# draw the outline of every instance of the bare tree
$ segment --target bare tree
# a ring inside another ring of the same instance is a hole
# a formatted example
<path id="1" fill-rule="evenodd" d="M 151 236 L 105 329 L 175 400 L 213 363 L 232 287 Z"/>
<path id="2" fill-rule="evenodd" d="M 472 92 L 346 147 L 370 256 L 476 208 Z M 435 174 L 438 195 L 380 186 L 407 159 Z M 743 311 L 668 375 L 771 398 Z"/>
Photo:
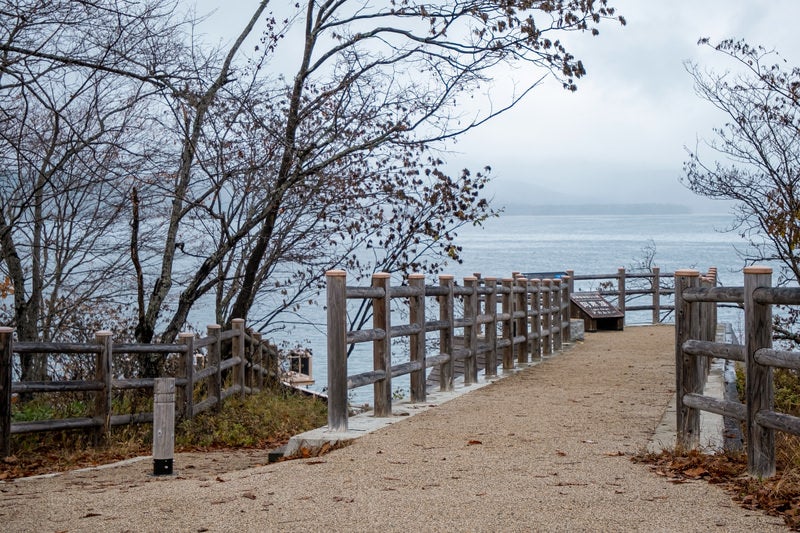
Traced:
<path id="1" fill-rule="evenodd" d="M 788 67 L 780 63 L 778 53 L 740 41 L 724 41 L 714 46 L 702 39 L 701 44 L 709 46 L 732 60 L 738 71 L 721 74 L 703 71 L 696 65 L 686 65 L 694 80 L 698 95 L 726 114 L 729 119 L 723 126 L 714 130 L 714 138 L 703 145 L 721 159 L 708 163 L 700 153 L 700 145 L 693 151 L 685 165 L 684 181 L 692 191 L 704 196 L 735 201 L 736 229 L 749 241 L 750 247 L 746 260 L 751 263 L 764 261 L 777 264 L 780 268 L 778 283 L 800 282 L 800 69 Z M 789 340 L 800 341 L 800 335 L 790 329 L 793 319 L 776 323 L 778 333 Z"/>
<path id="2" fill-rule="evenodd" d="M 0 10 L 1 91 L 15 99 L 0 120 L 17 125 L 35 120 L 74 124 L 69 145 L 53 133 L 48 136 L 66 158 L 46 175 L 36 163 L 52 157 L 31 127 L 8 128 L 2 155 L 24 179 L 1 190 L 13 208 L 0 212 L 1 273 L 8 273 L 18 302 L 14 322 L 34 330 L 45 322 L 41 302 L 59 299 L 26 271 L 41 271 L 42 255 L 19 250 L 53 250 L 79 264 L 103 265 L 96 286 L 88 283 L 86 296 L 114 298 L 134 306 L 134 335 L 140 341 L 171 341 L 185 325 L 193 308 L 212 297 L 217 321 L 249 317 L 258 308 L 257 321 L 267 326 L 281 310 L 295 309 L 318 284 L 326 268 L 347 267 L 365 274 L 375 270 L 439 270 L 442 257 L 458 260 L 455 230 L 492 214 L 482 191 L 487 175 L 479 172 L 450 176 L 441 170 L 450 140 L 511 108 L 547 75 L 555 76 L 570 91 L 585 72 L 583 64 L 569 53 L 559 36 L 570 31 L 595 33 L 603 18 L 623 21 L 605 1 L 470 2 L 402 3 L 380 8 L 368 3 L 327 2 L 280 6 L 281 16 L 267 11 L 268 1 L 258 2 L 232 44 L 222 50 L 209 48 L 195 37 L 193 20 L 179 17 L 176 4 L 149 0 L 4 1 Z M 524 66 L 540 74 L 501 101 L 497 94 L 470 112 L 463 105 L 506 66 Z M 62 286 L 79 286 L 86 273 L 62 267 Z M 69 227 L 81 227 L 80 240 L 63 240 Z M 36 244 L 47 231 L 53 231 L 50 248 Z M 245 52 L 259 30 L 261 37 L 251 54 Z M 37 113 L 27 113 L 31 97 L 37 101 Z"/>

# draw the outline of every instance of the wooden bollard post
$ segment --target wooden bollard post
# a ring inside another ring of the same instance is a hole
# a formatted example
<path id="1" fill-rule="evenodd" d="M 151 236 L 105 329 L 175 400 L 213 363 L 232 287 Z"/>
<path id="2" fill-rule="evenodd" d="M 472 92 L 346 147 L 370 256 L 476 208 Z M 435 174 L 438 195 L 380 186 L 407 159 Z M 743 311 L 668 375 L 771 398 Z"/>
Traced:
<path id="1" fill-rule="evenodd" d="M 4 458 L 11 455 L 10 443 L 11 427 L 12 384 L 13 328 L 9 327 L 0 327 L 0 452 Z"/>
<path id="2" fill-rule="evenodd" d="M 772 348 L 772 314 L 770 305 L 757 303 L 753 295 L 759 287 L 772 287 L 772 268 L 760 266 L 751 266 L 744 269 L 744 277 L 745 339 L 744 346 L 746 361 L 746 436 L 748 467 L 748 474 L 758 478 L 769 478 L 775 474 L 775 446 L 774 429 L 758 424 L 757 417 L 760 411 L 772 411 L 774 407 L 774 388 L 772 376 L 772 367 L 759 364 L 755 358 L 756 351 L 763 348 Z"/>
<path id="3" fill-rule="evenodd" d="M 326 271 L 327 296 L 327 338 L 328 422 L 329 431 L 336 432 L 344 432 L 348 430 L 347 381 L 347 352 L 346 273 L 341 270 Z"/>
<path id="4" fill-rule="evenodd" d="M 411 324 L 419 327 L 420 331 L 410 337 L 410 360 L 421 363 L 422 369 L 412 372 L 410 376 L 410 402 L 426 402 L 426 335 L 425 326 L 426 322 L 425 305 L 425 275 L 418 273 L 413 273 L 408 276 L 408 285 L 420 292 L 409 299 L 409 319 Z"/>
<path id="5" fill-rule="evenodd" d="M 447 289 L 447 294 L 439 297 L 439 307 L 440 311 L 439 316 L 440 321 L 446 322 L 447 326 L 440 333 L 440 350 L 442 354 L 448 354 L 450 357 L 448 361 L 440 365 L 440 391 L 444 392 L 453 390 L 454 386 L 454 360 L 453 356 L 454 338 L 454 298 L 453 293 L 454 279 L 454 275 L 439 275 L 440 286 Z"/>
<path id="6" fill-rule="evenodd" d="M 692 449 L 698 446 L 699 441 L 700 418 L 698 409 L 690 408 L 683 403 L 683 396 L 688 393 L 697 393 L 702 391 L 702 384 L 696 359 L 684 352 L 683 345 L 688 340 L 697 338 L 699 331 L 699 316 L 697 304 L 686 302 L 683 297 L 683 293 L 686 289 L 699 287 L 699 271 L 686 269 L 675 271 L 675 339 L 676 361 L 676 411 L 677 445 L 685 449 Z"/>
<path id="7" fill-rule="evenodd" d="M 485 355 L 485 376 L 497 376 L 497 279 L 493 277 L 487 277 L 485 280 L 485 286 L 491 291 L 486 295 L 485 304 L 485 313 L 492 317 L 492 321 L 488 323 L 485 328 L 485 341 L 488 347 L 488 351 Z"/>
<path id="8" fill-rule="evenodd" d="M 153 476 L 172 475 L 173 471 L 174 447 L 175 407 L 175 378 L 156 378 L 154 388 L 153 423 Z"/>

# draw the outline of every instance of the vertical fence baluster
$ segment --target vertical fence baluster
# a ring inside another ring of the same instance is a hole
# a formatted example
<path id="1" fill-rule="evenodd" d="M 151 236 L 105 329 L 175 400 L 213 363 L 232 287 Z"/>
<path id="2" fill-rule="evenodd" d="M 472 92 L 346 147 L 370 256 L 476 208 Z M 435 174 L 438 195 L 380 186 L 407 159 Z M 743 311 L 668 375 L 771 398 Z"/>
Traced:
<path id="1" fill-rule="evenodd" d="M 110 425 L 112 402 L 112 358 L 113 352 L 112 335 L 111 331 L 102 330 L 95 333 L 95 337 L 96 343 L 100 345 L 101 349 L 97 355 L 95 369 L 95 379 L 101 383 L 104 388 L 96 393 L 94 407 L 94 417 L 101 422 L 95 437 L 101 439 L 106 438 L 110 429 Z"/>
<path id="2" fill-rule="evenodd" d="M 487 277 L 485 280 L 485 286 L 490 292 L 486 295 L 485 304 L 485 312 L 492 320 L 485 325 L 485 340 L 488 350 L 485 354 L 485 376 L 497 376 L 497 279 L 493 277 Z"/>
<path id="3" fill-rule="evenodd" d="M 757 303 L 754 298 L 755 291 L 762 287 L 772 287 L 772 269 L 767 267 L 752 266 L 744 268 L 745 344 L 746 366 L 747 430 L 746 440 L 747 444 L 748 470 L 751 475 L 760 478 L 772 477 L 775 473 L 775 449 L 774 430 L 758 424 L 757 415 L 762 410 L 773 411 L 774 391 L 771 367 L 758 364 L 755 359 L 755 353 L 762 348 L 772 348 L 772 326 L 771 305 Z"/>
<path id="4" fill-rule="evenodd" d="M 698 410 L 690 408 L 683 403 L 683 396 L 688 393 L 702 392 L 702 382 L 698 370 L 696 358 L 684 352 L 683 345 L 687 340 L 697 339 L 699 332 L 699 305 L 684 301 L 683 292 L 687 289 L 699 287 L 699 272 L 695 270 L 680 270 L 675 272 L 675 310 L 676 322 L 675 326 L 676 366 L 676 411 L 677 445 L 685 449 L 693 449 L 699 445 L 699 436 L 700 420 Z"/>
<path id="5" fill-rule="evenodd" d="M 327 292 L 326 296 L 327 312 L 327 355 L 328 373 L 327 377 L 328 411 L 328 426 L 330 432 L 346 432 L 348 428 L 347 383 L 347 343 L 346 336 L 347 332 L 346 293 L 346 272 L 339 270 L 326 271 Z"/>
<path id="6" fill-rule="evenodd" d="M 422 368 L 410 374 L 410 402 L 426 402 L 426 333 L 425 328 L 426 322 L 425 276 L 419 273 L 413 273 L 408 276 L 409 286 L 417 290 L 419 294 L 409 298 L 409 318 L 410 324 L 418 326 L 421 331 L 410 336 L 410 360 L 421 364 Z"/>
<path id="7" fill-rule="evenodd" d="M 562 342 L 571 342 L 570 311 L 570 298 L 572 287 L 572 278 L 568 276 L 563 279 L 561 301 L 561 310 L 560 314 L 562 334 Z"/>
<path id="8" fill-rule="evenodd" d="M 263 337 L 261 333 L 257 332 L 253 332 L 252 336 L 254 345 L 253 350 L 253 364 L 257 365 L 258 369 L 254 374 L 252 378 L 253 382 L 251 385 L 260 391 L 264 389 L 264 373 L 271 370 L 270 364 L 265 361 L 266 358 L 264 353 L 263 344 Z"/>
<path id="9" fill-rule="evenodd" d="M 624 327 L 625 320 L 626 296 L 626 271 L 624 267 L 620 267 L 618 270 L 618 307 L 623 315 L 622 319 Z"/>
<path id="10" fill-rule="evenodd" d="M 221 330 L 221 326 L 217 324 L 211 324 L 207 326 L 207 336 L 214 338 L 214 342 L 209 345 L 207 351 L 207 364 L 216 370 L 209 380 L 209 396 L 216 399 L 213 408 L 218 411 L 221 406 L 222 380 L 221 359 L 221 342 L 220 338 Z"/>
<path id="11" fill-rule="evenodd" d="M 529 360 L 528 318 L 528 280 L 522 276 L 516 276 L 515 283 L 514 314 L 521 314 L 515 321 L 515 337 L 519 337 L 524 338 L 524 341 L 516 345 L 517 353 L 517 363 L 521 365 L 527 364 Z"/>
<path id="12" fill-rule="evenodd" d="M 503 371 L 508 372 L 514 368 L 513 353 L 514 349 L 513 344 L 513 334 L 514 336 L 513 326 L 514 320 L 512 315 L 513 311 L 513 279 L 509 278 L 503 278 L 502 283 L 504 290 L 502 298 L 502 313 L 507 317 L 503 320 L 502 327 L 502 333 L 503 339 L 506 343 L 503 349 Z"/>
<path id="13" fill-rule="evenodd" d="M 444 392 L 453 390 L 454 382 L 454 359 L 453 355 L 454 337 L 454 330 L 453 326 L 454 316 L 454 300 L 453 293 L 454 277 L 451 275 L 439 275 L 440 285 L 448 290 L 448 294 L 443 296 L 438 296 L 440 313 L 439 316 L 440 321 L 444 321 L 448 324 L 445 329 L 440 331 L 440 349 L 441 353 L 451 356 L 448 361 L 440 365 L 440 390 Z"/>
<path id="14" fill-rule="evenodd" d="M 464 360 L 464 384 L 469 385 L 477 382 L 478 371 L 477 356 L 477 341 L 478 329 L 477 318 L 478 312 L 477 277 L 473 276 L 468 276 L 463 279 L 465 287 L 471 290 L 470 294 L 465 296 L 463 300 L 464 318 L 470 324 L 464 327 L 464 346 L 469 352 Z"/>
<path id="15" fill-rule="evenodd" d="M 11 455 L 10 438 L 11 433 L 12 397 L 13 339 L 13 333 L 14 329 L 10 327 L 0 327 L 0 452 L 4 458 Z"/>
<path id="16" fill-rule="evenodd" d="M 181 360 L 182 377 L 186 378 L 186 383 L 180 390 L 181 395 L 178 401 L 180 416 L 187 419 L 193 418 L 194 414 L 194 399 L 193 395 L 194 387 L 194 353 L 195 351 L 194 347 L 195 335 L 190 332 L 183 332 L 179 334 L 179 342 L 185 346 L 185 350 L 182 355 Z"/>
<path id="17" fill-rule="evenodd" d="M 541 284 L 541 280 L 537 278 L 530 279 L 529 313 L 531 317 L 531 335 L 532 339 L 531 346 L 531 357 L 541 361 L 542 357 L 542 344 L 543 332 L 542 327 Z"/>
<path id="18" fill-rule="evenodd" d="M 383 272 L 372 274 L 372 286 L 382 288 L 384 292 L 384 297 L 372 299 L 373 313 L 373 329 L 383 329 L 386 333 L 382 340 L 373 341 L 373 370 L 385 370 L 385 378 L 374 383 L 373 387 L 374 395 L 374 416 L 379 417 L 386 417 L 391 416 L 392 391 L 391 386 L 391 309 L 390 286 L 390 274 Z"/>
<path id="19" fill-rule="evenodd" d="M 553 348 L 555 352 L 561 352 L 563 343 L 562 338 L 562 315 L 561 302 L 562 292 L 560 279 L 553 279 L 552 293 L 553 297 L 551 312 L 552 314 L 552 330 L 554 335 L 553 340 Z"/>
<path id="20" fill-rule="evenodd" d="M 652 323 L 656 324 L 660 323 L 660 268 L 655 265 L 652 269 L 652 283 L 651 285 L 653 293 L 652 300 Z"/>
<path id="21" fill-rule="evenodd" d="M 553 337 L 552 332 L 552 279 L 542 279 L 540 289 L 542 295 L 540 307 L 542 346 L 542 351 L 543 357 L 552 355 L 552 341 Z"/>
<path id="22" fill-rule="evenodd" d="M 243 400 L 246 396 L 245 385 L 246 370 L 245 343 L 245 320 L 240 318 L 236 318 L 231 321 L 232 328 L 236 335 L 232 338 L 231 353 L 231 357 L 238 358 L 239 362 L 237 369 L 236 381 L 240 389 L 240 396 Z"/>

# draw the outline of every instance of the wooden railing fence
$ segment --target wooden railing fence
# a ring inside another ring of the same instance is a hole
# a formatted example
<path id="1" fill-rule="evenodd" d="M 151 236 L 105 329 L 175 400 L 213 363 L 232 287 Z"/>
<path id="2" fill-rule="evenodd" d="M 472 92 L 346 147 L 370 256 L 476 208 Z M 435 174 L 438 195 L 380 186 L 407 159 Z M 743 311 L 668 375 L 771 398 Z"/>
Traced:
<path id="1" fill-rule="evenodd" d="M 454 388 L 454 362 L 464 360 L 464 385 L 477 382 L 479 372 L 478 355 L 483 353 L 485 376 L 495 376 L 499 365 L 506 371 L 562 350 L 563 343 L 570 340 L 569 299 L 569 279 L 528 279 L 521 276 L 499 280 L 492 277 L 481 278 L 477 275 L 465 277 L 462 285 L 456 285 L 452 275 L 440 275 L 438 285 L 426 285 L 423 274 L 410 274 L 405 285 L 393 286 L 387 273 L 375 273 L 370 287 L 347 287 L 345 271 L 335 270 L 326 273 L 327 287 L 328 426 L 330 431 L 346 431 L 348 427 L 348 390 L 372 384 L 374 393 L 374 415 L 387 418 L 392 412 L 392 378 L 410 373 L 410 401 L 423 403 L 426 398 L 425 370 L 438 365 L 442 392 Z M 367 330 L 347 331 L 347 299 L 370 299 L 373 310 L 373 327 Z M 373 371 L 347 376 L 347 344 L 372 342 Z M 392 338 L 409 337 L 409 361 L 397 365 L 392 362 Z M 407 298 L 408 323 L 395 325 L 391 300 Z M 426 333 L 439 332 L 437 353 L 428 356 Z M 438 305 L 438 320 L 426 316 L 427 298 Z M 455 303 L 461 300 L 463 315 L 457 316 Z M 457 337 L 455 331 L 460 330 L 464 333 Z"/>
<path id="2" fill-rule="evenodd" d="M 773 368 L 800 369 L 800 352 L 776 350 L 772 348 L 772 305 L 800 305 L 800 288 L 772 287 L 772 268 L 753 266 L 744 269 L 744 285 L 740 287 L 720 287 L 704 286 L 701 278 L 696 270 L 681 270 L 676 272 L 676 364 L 678 444 L 688 449 L 699 445 L 700 411 L 706 411 L 737 419 L 744 422 L 749 475 L 760 478 L 769 477 L 775 475 L 775 430 L 800 436 L 800 418 L 774 411 Z M 703 395 L 705 360 L 710 358 L 721 358 L 744 363 L 746 377 L 745 402 L 716 399 Z M 740 304 L 744 309 L 744 345 L 713 343 L 712 329 L 716 326 L 716 304 L 722 302 Z"/>
<path id="3" fill-rule="evenodd" d="M 243 319 L 233 319 L 231 330 L 225 331 L 218 325 L 208 325 L 207 336 L 198 339 L 194 333 L 181 333 L 177 344 L 114 344 L 111 331 L 97 331 L 95 343 L 59 343 L 13 342 L 13 328 L 0 327 L 0 452 L 9 455 L 10 434 L 55 431 L 69 429 L 94 429 L 98 435 L 106 434 L 110 427 L 127 424 L 153 422 L 153 412 L 113 415 L 112 400 L 114 391 L 133 389 L 153 389 L 155 380 L 139 378 L 115 379 L 119 373 L 114 364 L 115 356 L 126 354 L 159 354 L 163 357 L 179 355 L 178 372 L 174 377 L 178 396 L 176 404 L 177 416 L 190 418 L 206 410 L 218 407 L 226 397 L 259 392 L 267 381 L 278 378 L 278 359 L 259 333 L 247 332 Z M 12 399 L 15 394 L 45 392 L 92 392 L 94 397 L 91 416 L 86 417 L 25 422 L 12 422 Z M 94 379 L 32 382 L 12 381 L 14 354 L 94 354 Z M 195 355 L 205 348 L 205 364 L 198 368 L 195 363 Z M 198 391 L 204 391 L 204 399 L 194 398 Z"/>
<path id="4" fill-rule="evenodd" d="M 602 281 L 617 288 L 609 289 L 601 285 L 598 290 L 602 295 L 614 298 L 616 306 L 624 313 L 640 311 L 652 311 L 652 324 L 658 324 L 675 309 L 674 304 L 662 302 L 663 297 L 670 301 L 675 292 L 669 281 L 674 279 L 674 273 L 670 272 L 662 273 L 659 267 L 652 267 L 649 272 L 629 272 L 624 268 L 619 268 L 616 273 L 602 274 L 575 274 L 574 270 L 566 270 L 570 283 L 570 293 L 576 293 L 575 283 L 583 281 Z M 716 276 L 716 268 L 710 268 L 708 274 Z M 639 303 L 643 300 L 650 300 L 646 303 Z M 640 281 L 645 281 L 642 287 Z"/>

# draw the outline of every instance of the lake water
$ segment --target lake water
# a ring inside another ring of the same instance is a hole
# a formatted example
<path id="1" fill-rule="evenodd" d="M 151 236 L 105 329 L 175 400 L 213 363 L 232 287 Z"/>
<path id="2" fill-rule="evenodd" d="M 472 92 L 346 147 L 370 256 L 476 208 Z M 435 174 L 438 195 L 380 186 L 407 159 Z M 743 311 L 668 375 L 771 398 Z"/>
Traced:
<path id="1" fill-rule="evenodd" d="M 483 228 L 464 228 L 460 231 L 458 244 L 463 247 L 463 263 L 446 268 L 446 273 L 455 275 L 457 281 L 474 273 L 501 278 L 511 276 L 512 272 L 550 272 L 571 269 L 577 274 L 614 274 L 620 266 L 631 270 L 645 255 L 644 249 L 651 245 L 655 246 L 654 266 L 659 266 L 662 272 L 673 272 L 678 269 L 693 268 L 704 271 L 713 266 L 718 268 L 718 280 L 725 286 L 741 285 L 744 262 L 736 251 L 745 247 L 744 241 L 734 232 L 723 232 L 732 222 L 731 215 L 677 214 L 671 215 L 526 216 L 505 216 L 488 221 Z M 313 351 L 313 376 L 316 380 L 315 390 L 322 390 L 327 383 L 324 309 L 309 311 L 309 325 L 293 332 L 290 336 L 295 340 L 303 338 Z M 362 345 L 348 360 L 349 374 L 372 370 L 371 346 Z M 363 387 L 354 391 L 351 398 L 354 403 L 371 403 L 372 387 Z M 742 321 L 737 310 L 720 310 L 720 319 L 737 323 Z M 395 378 L 392 388 L 408 390 L 408 379 Z M 407 354 L 393 352 L 393 363 L 407 361 Z M 429 277 L 427 284 L 439 283 L 434 277 Z M 641 321 L 649 320 L 650 312 L 645 312 Z M 401 323 L 407 319 L 396 318 L 394 323 Z"/>

